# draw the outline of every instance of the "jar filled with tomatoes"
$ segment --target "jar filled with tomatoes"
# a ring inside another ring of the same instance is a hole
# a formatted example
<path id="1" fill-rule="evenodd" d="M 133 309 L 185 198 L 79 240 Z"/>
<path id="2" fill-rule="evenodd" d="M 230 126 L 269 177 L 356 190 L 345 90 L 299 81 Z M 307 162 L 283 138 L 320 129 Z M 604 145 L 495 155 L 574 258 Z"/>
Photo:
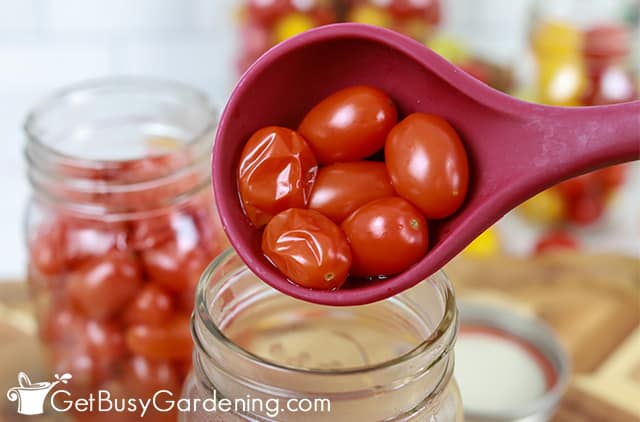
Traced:
<path id="1" fill-rule="evenodd" d="M 182 405 L 190 411 L 182 414 L 181 422 L 228 421 L 375 421 L 418 421 L 437 420 L 455 422 L 463 420 L 461 399 L 453 374 L 454 361 L 452 351 L 457 333 L 458 319 L 453 290 L 444 273 L 440 272 L 393 298 L 362 306 L 348 307 L 323 306 L 293 299 L 268 286 L 249 270 L 232 250 L 226 250 L 204 273 L 197 291 L 193 330 L 197 346 L 194 356 L 194 368 L 184 387 Z"/>
<path id="2" fill-rule="evenodd" d="M 180 84 L 144 79 L 128 78 L 97 81 L 73 87 L 49 98 L 31 112 L 26 120 L 28 175 L 33 191 L 26 215 L 26 226 L 29 252 L 28 281 L 35 302 L 41 338 L 48 350 L 54 372 L 72 374 L 71 391 L 80 398 L 102 387 L 125 397 L 148 397 L 159 389 L 167 389 L 179 394 L 182 382 L 191 365 L 192 345 L 189 324 L 195 286 L 203 269 L 227 245 L 214 206 L 210 185 L 210 150 L 216 124 L 216 113 L 204 95 Z M 148 416 L 154 421 L 175 420 L 175 414 Z"/>

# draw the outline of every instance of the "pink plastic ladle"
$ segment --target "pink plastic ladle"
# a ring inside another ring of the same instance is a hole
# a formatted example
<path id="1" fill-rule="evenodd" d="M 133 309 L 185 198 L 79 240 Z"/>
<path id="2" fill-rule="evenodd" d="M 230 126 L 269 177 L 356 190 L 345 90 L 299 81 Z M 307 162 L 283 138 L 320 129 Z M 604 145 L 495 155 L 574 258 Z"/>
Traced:
<path id="1" fill-rule="evenodd" d="M 387 298 L 413 286 L 441 268 L 476 237 L 510 210 L 537 193 L 565 179 L 605 166 L 640 159 L 640 101 L 608 106 L 569 108 L 543 106 L 520 101 L 495 90 L 468 75 L 416 41 L 392 31 L 360 24 L 336 24 L 309 31 L 276 46 L 259 59 L 239 81 L 222 115 L 213 152 L 213 182 L 216 202 L 224 229 L 240 257 L 259 278 L 285 294 L 311 302 L 332 305 L 359 305 Z M 418 111 L 442 116 L 454 126 L 464 142 L 470 161 L 470 185 L 467 199 L 459 211 L 445 221 L 430 221 L 430 250 L 421 261 L 403 273 L 382 281 L 348 285 L 337 291 L 312 290 L 293 284 L 265 259 L 261 250 L 261 232 L 252 227 L 243 213 L 237 193 L 236 170 L 242 148 L 253 132 L 265 126 L 276 125 L 296 128 L 306 113 L 322 99 L 340 89 L 357 84 L 371 85 L 389 94 L 395 102 L 401 116 Z"/>

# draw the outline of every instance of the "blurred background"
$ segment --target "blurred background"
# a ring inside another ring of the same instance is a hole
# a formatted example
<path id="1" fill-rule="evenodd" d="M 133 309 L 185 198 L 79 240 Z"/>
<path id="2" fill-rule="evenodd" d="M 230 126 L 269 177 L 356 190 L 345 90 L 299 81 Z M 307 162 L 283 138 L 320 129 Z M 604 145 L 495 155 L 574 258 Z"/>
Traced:
<path id="1" fill-rule="evenodd" d="M 184 86 L 150 81 L 87 86 L 39 109 L 31 127 L 36 139 L 62 149 L 83 144 L 85 155 L 133 159 L 104 165 L 59 162 L 56 154 L 32 141 L 25 157 L 26 136 L 23 127 L 27 114 L 47 96 L 84 81 L 113 76 L 151 77 L 180 82 L 206 93 L 219 113 L 241 73 L 270 46 L 315 26 L 342 21 L 353 21 L 387 27 L 417 39 L 486 84 L 526 101 L 562 106 L 585 106 L 618 103 L 637 99 L 640 88 L 640 0 L 0 0 L 0 241 L 0 363 L 0 389 L 14 385 L 16 372 L 28 367 L 43 378 L 51 375 L 44 365 L 46 348 L 56 370 L 74 372 L 74 380 L 91 385 L 164 386 L 178 391 L 192 363 L 189 316 L 193 308 L 193 288 L 204 268 L 226 244 L 210 199 L 208 159 L 216 115 L 203 98 Z M 637 421 L 640 414 L 640 212 L 640 164 L 636 162 L 604 169 L 559 184 L 523 204 L 478 238 L 446 268 L 461 302 L 478 300 L 490 306 L 507 305 L 550 325 L 572 361 L 572 382 L 553 422 L 598 421 Z M 132 342 L 130 334 L 144 324 L 169 330 L 176 335 L 160 346 Z M 482 405 L 487 390 L 474 374 L 457 374 L 465 401 Z M 67 201 L 45 203 L 50 189 L 68 201 L 106 207 L 105 216 L 72 216 Z M 92 133 L 103 117 L 137 121 L 121 132 Z M 197 189 L 203 190 L 165 210 L 158 203 Z M 143 181 L 159 185 L 123 193 L 117 189 Z M 14 406 L 0 406 L 0 421 L 13 421 Z M 105 265 L 111 272 L 94 284 L 92 271 Z M 31 189 L 26 174 L 29 170 L 39 197 L 28 206 Z M 124 221 L 108 218 L 113 210 L 136 215 Z M 149 381 L 150 367 L 166 377 Z M 139 113 L 151 117 L 152 125 L 138 122 Z M 184 180 L 168 180 L 186 168 Z M 153 302 L 158 308 L 134 314 Z M 67 190 L 63 181 L 82 182 Z M 515 385 L 523 384 L 516 373 L 510 375 Z M 489 365 L 471 360 L 472 369 Z"/>
<path id="2" fill-rule="evenodd" d="M 430 10 L 426 18 L 404 17 L 395 20 L 384 8 L 387 1 L 374 0 L 328 11 L 314 10 L 313 1 L 299 1 L 300 11 L 284 19 L 251 21 L 241 9 L 242 1 L 232 0 L 0 0 L 0 131 L 4 140 L 0 144 L 0 188 L 4 195 L 0 205 L 0 280 L 24 276 L 26 265 L 23 230 L 23 212 L 29 191 L 25 176 L 25 162 L 22 157 L 24 142 L 21 126 L 27 111 L 45 95 L 74 82 L 111 75 L 147 75 L 183 81 L 206 92 L 221 109 L 240 71 L 272 43 L 315 25 L 345 18 L 393 27 L 417 37 L 473 74 L 498 88 L 530 100 L 536 100 L 536 60 L 548 53 L 533 50 L 532 31 L 537 22 L 569 22 L 581 31 L 605 18 L 626 24 L 632 29 L 629 52 L 625 54 L 625 65 L 637 75 L 640 59 L 637 24 L 638 2 L 632 1 L 585 0 L 581 1 L 487 0 L 463 0 L 415 1 L 417 5 Z M 630 168 L 622 188 L 629 192 L 615 199 L 600 222 L 607 230 L 583 232 L 586 246 L 638 252 L 640 194 L 638 169 Z M 504 248 L 525 255 L 540 234 L 539 228 L 513 218 L 503 223 L 511 235 L 503 239 Z M 543 46 L 545 36 L 557 43 L 571 44 L 572 32 L 559 26 L 538 35 L 539 44 Z M 569 45 L 555 48 L 568 51 L 569 61 L 578 47 Z M 573 101 L 574 94 L 568 93 L 568 99 L 558 99 L 558 103 Z M 545 72 L 552 73 L 555 66 L 552 59 Z M 548 98 L 538 98 L 543 102 L 554 102 Z"/>

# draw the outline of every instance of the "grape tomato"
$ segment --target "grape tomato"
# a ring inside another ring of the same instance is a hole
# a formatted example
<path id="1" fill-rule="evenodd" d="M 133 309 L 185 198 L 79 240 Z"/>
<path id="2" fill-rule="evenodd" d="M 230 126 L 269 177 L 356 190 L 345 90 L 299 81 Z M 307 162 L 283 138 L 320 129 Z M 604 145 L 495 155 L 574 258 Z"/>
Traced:
<path id="1" fill-rule="evenodd" d="M 298 130 L 309 143 L 319 163 L 327 164 L 360 160 L 377 152 L 384 146 L 386 136 L 397 121 L 397 112 L 392 100 L 384 93 L 375 88 L 364 86 L 354 86 L 337 92 L 329 96 L 312 108 L 304 118 Z"/>
<path id="2" fill-rule="evenodd" d="M 365 161 L 360 162 L 338 163 L 320 168 L 311 195 L 308 208 L 317 210 L 338 224 L 354 211 L 363 205 L 373 200 L 396 195 L 384 163 Z"/>
<path id="3" fill-rule="evenodd" d="M 141 284 L 141 275 L 137 260 L 130 254 L 123 252 L 113 251 L 106 255 L 89 261 L 69 275 L 67 288 L 70 301 L 87 317 L 98 319 L 106 319 L 118 313 L 135 295 Z"/>
<path id="4" fill-rule="evenodd" d="M 469 165 L 464 147 L 454 128 L 445 120 L 437 116 L 420 113 L 415 113 L 410 115 L 392 129 L 388 136 L 385 146 L 385 159 L 392 183 L 398 195 L 408 200 L 420 209 L 428 219 L 439 219 L 448 217 L 460 208 L 466 196 L 469 180 Z"/>
<path id="5" fill-rule="evenodd" d="M 160 325 L 137 324 L 131 326 L 127 329 L 125 337 L 127 346 L 134 353 L 156 361 L 171 360 L 189 360 L 191 357 L 192 347 L 189 318 L 187 316 L 177 315 L 171 320 L 164 324 Z"/>
<path id="6" fill-rule="evenodd" d="M 251 137 L 242 151 L 237 177 L 240 196 L 246 215 L 257 228 L 265 225 L 274 214 L 289 208 L 306 208 L 317 171 L 317 161 L 305 139 L 298 132 L 282 127 L 273 126 L 258 130 Z"/>
<path id="7" fill-rule="evenodd" d="M 341 227 L 346 235 L 351 247 L 352 255 L 351 273 L 356 276 L 367 277 L 390 276 L 404 271 L 417 262 L 427 253 L 428 245 L 428 234 L 427 221 L 417 208 L 403 198 L 394 197 L 380 199 L 365 205 L 354 212 L 342 223 Z"/>
<path id="8" fill-rule="evenodd" d="M 291 280 L 304 287 L 326 290 L 330 290 L 340 287 L 347 278 L 351 261 L 351 252 L 345 236 L 337 225 L 328 218 L 315 210 L 295 209 L 290 209 L 275 216 L 267 225 L 263 233 L 262 246 L 263 252 L 279 270 Z"/>

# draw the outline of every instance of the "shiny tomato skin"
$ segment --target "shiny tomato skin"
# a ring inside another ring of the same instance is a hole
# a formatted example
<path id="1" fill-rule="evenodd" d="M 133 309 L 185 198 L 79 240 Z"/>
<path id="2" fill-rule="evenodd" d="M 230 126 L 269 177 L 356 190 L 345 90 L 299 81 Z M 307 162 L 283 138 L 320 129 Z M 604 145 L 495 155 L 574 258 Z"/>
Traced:
<path id="1" fill-rule="evenodd" d="M 138 355 L 134 355 L 125 363 L 123 374 L 124 376 L 123 383 L 132 397 L 139 397 L 144 398 L 151 397 L 158 391 L 163 389 L 172 391 L 174 394 L 178 394 L 180 389 L 180 379 L 175 367 L 171 362 L 165 361 L 157 362 Z"/>
<path id="2" fill-rule="evenodd" d="M 466 196 L 469 180 L 469 168 L 467 156 L 463 145 L 454 128 L 445 120 L 438 116 L 419 113 L 414 113 L 407 117 L 390 132 L 385 145 L 385 159 L 392 183 L 398 195 L 408 200 L 421 210 L 428 219 L 438 219 L 450 216 L 460 208 Z"/>
<path id="3" fill-rule="evenodd" d="M 319 169 L 309 203 L 309 208 L 317 210 L 338 224 L 354 211 L 365 204 L 373 200 L 396 195 L 384 163 L 368 161 L 358 161 L 360 162 L 336 163 Z"/>
<path id="4" fill-rule="evenodd" d="M 398 197 L 393 197 L 376 200 L 365 205 L 354 212 L 342 223 L 341 227 L 346 235 L 352 250 L 352 259 L 351 274 L 355 276 L 366 277 L 391 276 L 404 271 L 424 257 L 428 249 L 428 232 L 427 221 L 418 209 L 406 200 Z"/>
<path id="5" fill-rule="evenodd" d="M 191 359 L 192 343 L 190 332 L 190 325 L 188 316 L 176 315 L 173 319 L 164 324 L 160 325 L 137 324 L 129 327 L 126 332 L 125 337 L 128 349 L 135 354 L 143 356 L 155 361 L 170 360 L 176 360 L 185 361 Z"/>
<path id="6" fill-rule="evenodd" d="M 339 288 L 347 278 L 351 261 L 351 252 L 344 234 L 337 225 L 328 218 L 315 210 L 297 209 L 289 209 L 275 216 L 265 228 L 262 241 L 262 249 L 265 255 L 282 273 L 292 281 L 304 287 L 315 289 L 328 290 Z"/>
<path id="7" fill-rule="evenodd" d="M 128 324 L 145 324 L 156 325 L 161 324 L 170 319 L 174 311 L 175 305 L 175 299 L 170 293 L 160 286 L 153 283 L 147 283 L 137 294 L 135 298 L 128 304 L 123 314 L 124 321 Z"/>
<path id="8" fill-rule="evenodd" d="M 158 285 L 172 292 L 184 292 L 188 290 L 192 292 L 202 272 L 212 259 L 200 249 L 196 241 L 183 241 L 179 236 L 143 252 L 141 258 L 146 273 L 150 282 Z"/>
<path id="9" fill-rule="evenodd" d="M 105 255 L 86 262 L 74 272 L 69 275 L 68 282 L 68 293 L 72 304 L 88 317 L 100 320 L 110 318 L 119 312 L 135 295 L 141 283 L 141 276 L 137 260 L 133 256 L 125 252 L 111 251 Z"/>
<path id="10" fill-rule="evenodd" d="M 383 148 L 387 134 L 397 122 L 397 112 L 393 101 L 384 93 L 376 88 L 365 86 L 354 86 L 339 91 L 326 98 L 310 110 L 304 118 L 299 127 L 299 131 L 309 143 L 319 163 L 324 164 L 355 161 L 370 156 Z"/>
<path id="11" fill-rule="evenodd" d="M 283 127 L 271 126 L 259 130 L 253 134 L 243 149 L 238 168 L 237 176 L 240 198 L 246 215 L 256 227 L 262 227 L 277 213 L 290 208 L 306 208 L 317 172 L 317 161 L 308 143 L 299 133 Z"/>
<path id="12" fill-rule="evenodd" d="M 86 322 L 84 334 L 88 348 L 91 354 L 102 367 L 114 368 L 124 356 L 126 352 L 123 329 L 117 323 L 111 322 L 90 320 Z"/>

